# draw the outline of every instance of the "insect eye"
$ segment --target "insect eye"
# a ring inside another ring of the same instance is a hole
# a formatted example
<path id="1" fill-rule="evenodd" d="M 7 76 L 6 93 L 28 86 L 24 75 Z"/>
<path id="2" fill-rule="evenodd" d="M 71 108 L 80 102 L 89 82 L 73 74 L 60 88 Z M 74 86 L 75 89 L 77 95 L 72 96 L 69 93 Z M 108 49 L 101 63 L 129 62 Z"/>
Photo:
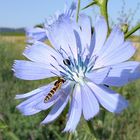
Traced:
<path id="1" fill-rule="evenodd" d="M 66 80 L 64 79 L 62 79 L 63 84 Z"/>
<path id="2" fill-rule="evenodd" d="M 70 66 L 70 60 L 69 59 L 65 59 L 64 58 L 63 63 L 68 66 L 69 64 Z"/>

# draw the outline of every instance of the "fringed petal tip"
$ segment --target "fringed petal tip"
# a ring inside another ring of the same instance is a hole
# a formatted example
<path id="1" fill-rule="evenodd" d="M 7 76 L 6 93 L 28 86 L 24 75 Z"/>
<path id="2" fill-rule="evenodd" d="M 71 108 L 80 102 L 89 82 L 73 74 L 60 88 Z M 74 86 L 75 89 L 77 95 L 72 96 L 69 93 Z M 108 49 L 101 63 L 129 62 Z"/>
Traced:
<path id="1" fill-rule="evenodd" d="M 35 110 L 32 112 L 25 112 L 27 111 L 23 112 L 19 111 L 23 114 L 21 115 L 28 116 L 34 115 L 40 112 L 42 110 Z"/>
<path id="2" fill-rule="evenodd" d="M 21 96 L 20 98 L 21 95 L 17 95 L 13 98 L 16 99 L 21 99 Z"/>
<path id="3" fill-rule="evenodd" d="M 99 109 L 94 115 L 84 119 L 87 121 L 88 121 L 92 119 L 96 116 L 99 115 L 100 111 Z"/>
<path id="4" fill-rule="evenodd" d="M 19 99 L 28 98 L 28 96 L 29 98 L 28 93 L 24 94 L 17 94 L 14 99 Z M 31 94 L 30 96 L 32 96 Z"/>
<path id="5" fill-rule="evenodd" d="M 34 27 L 30 28 L 27 28 L 25 29 L 27 38 L 28 38 L 29 42 L 31 41 L 31 42 L 36 40 L 41 41 L 45 41 L 43 40 L 47 39 L 47 37 L 46 32 L 44 28 L 36 27 L 32 28 Z"/>
<path id="6" fill-rule="evenodd" d="M 13 70 L 17 62 L 17 61 L 21 61 L 19 60 L 14 60 L 13 67 L 12 65 L 12 70 Z"/>
<path id="7" fill-rule="evenodd" d="M 11 69 L 14 73 L 15 78 L 16 77 L 16 73 L 15 75 L 16 71 L 17 63 L 21 60 L 14 60 L 14 62 Z"/>
<path id="8" fill-rule="evenodd" d="M 19 105 L 15 107 L 20 111 L 22 115 L 26 116 L 30 116 L 40 112 L 42 110 L 40 110 L 33 108 L 29 107 L 28 109 L 25 107 Z"/>
<path id="9" fill-rule="evenodd" d="M 66 128 L 61 132 L 63 133 L 67 133 L 65 132 L 72 133 L 73 133 L 77 130 L 70 128 Z"/>
<path id="10" fill-rule="evenodd" d="M 46 86 L 47 85 L 40 87 L 27 93 L 24 93 L 24 94 L 18 94 L 15 96 L 15 99 L 22 99 L 22 98 L 28 98 L 34 95 L 35 95 L 44 91 L 49 87 L 49 85 Z M 51 85 L 51 84 L 50 84 Z"/>
<path id="11" fill-rule="evenodd" d="M 46 122 L 43 120 L 40 124 L 40 125 L 44 125 L 49 123 L 50 122 Z"/>
<path id="12" fill-rule="evenodd" d="M 15 62 L 13 66 L 15 74 L 14 72 L 14 75 L 18 78 L 25 80 L 36 80 L 52 77 L 55 75 L 48 69 L 47 68 L 44 64 L 43 64 L 36 62 L 22 60 L 19 60 L 15 61 Z"/>

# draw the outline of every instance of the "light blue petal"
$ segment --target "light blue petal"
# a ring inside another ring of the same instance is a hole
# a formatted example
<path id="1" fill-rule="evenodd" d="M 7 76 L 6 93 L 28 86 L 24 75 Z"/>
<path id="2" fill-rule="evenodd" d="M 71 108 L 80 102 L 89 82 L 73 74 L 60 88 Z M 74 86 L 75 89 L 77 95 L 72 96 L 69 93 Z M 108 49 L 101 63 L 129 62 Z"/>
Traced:
<path id="1" fill-rule="evenodd" d="M 104 86 L 98 86 L 93 83 L 88 83 L 89 87 L 92 89 L 95 94 L 95 95 L 102 106 L 109 111 L 115 113 L 119 113 L 125 109 L 125 107 L 126 109 L 128 105 L 128 101 L 126 101 L 122 96 L 108 88 Z"/>
<path id="2" fill-rule="evenodd" d="M 32 96 L 23 102 L 18 105 L 17 108 L 20 108 L 27 105 L 31 103 L 32 105 L 33 101 L 37 101 L 37 102 L 46 97 L 46 96 L 49 92 L 53 86 L 54 82 L 50 83 L 49 85 L 41 87 L 37 89 L 32 91 L 32 93 L 35 93 L 34 96 Z M 27 95 L 29 95 L 28 92 Z"/>
<path id="3" fill-rule="evenodd" d="M 45 124 L 53 121 L 59 116 L 67 104 L 68 100 L 68 98 L 66 98 L 65 102 L 64 100 L 62 101 L 61 99 L 56 102 L 56 103 L 49 114 L 48 115 L 41 123 L 41 124 Z"/>
<path id="4" fill-rule="evenodd" d="M 55 23 L 55 21 L 56 23 L 58 19 L 62 16 L 64 16 L 63 12 L 62 14 L 60 10 L 57 10 L 54 14 L 53 16 L 49 16 L 45 21 L 44 26 L 47 32 L 48 25 L 49 26 Z"/>
<path id="5" fill-rule="evenodd" d="M 50 59 L 50 57 L 51 55 L 55 57 L 55 58 L 59 58 L 60 56 L 60 60 L 61 58 L 62 60 L 61 55 L 58 54 L 55 49 L 51 47 L 44 43 L 37 41 L 32 45 L 28 46 L 27 46 L 23 53 L 23 55 L 27 57 L 29 59 L 36 62 L 39 62 L 47 64 L 51 62 Z"/>
<path id="6" fill-rule="evenodd" d="M 83 14 L 82 14 L 80 15 L 79 16 L 78 23 L 77 25 L 73 25 L 74 33 L 76 30 L 77 34 L 75 37 L 76 37 L 76 40 L 79 40 L 79 43 L 77 43 L 77 46 L 79 50 L 78 49 L 78 54 L 81 54 L 79 55 L 82 61 L 84 61 L 87 55 L 89 55 L 89 48 L 91 40 L 91 22 L 89 17 Z"/>
<path id="7" fill-rule="evenodd" d="M 90 50 L 93 50 L 94 47 L 94 50 L 93 55 L 97 55 L 101 49 L 106 39 L 107 35 L 107 24 L 104 18 L 105 17 L 100 17 L 102 16 L 98 17 L 94 27 L 94 32 L 92 37 L 92 41 L 95 41 L 95 43 L 93 42 L 91 42 Z M 95 46 L 92 45 L 95 44 Z"/>
<path id="8" fill-rule="evenodd" d="M 52 98 L 46 103 L 45 101 L 44 103 L 44 100 L 46 96 L 49 92 L 50 91 L 46 92 L 46 95 L 44 94 L 45 95 L 43 99 L 42 97 L 42 100 L 35 105 L 35 108 L 38 109 L 45 110 L 49 108 L 54 104 L 60 99 L 62 94 L 61 93 L 60 91 L 56 91 Z"/>
<path id="9" fill-rule="evenodd" d="M 83 85 L 85 86 L 81 86 L 82 103 L 83 113 L 85 119 L 88 120 L 92 118 L 96 115 L 98 114 L 99 110 L 99 106 L 98 102 L 96 98 L 91 90 L 87 85 Z"/>
<path id="10" fill-rule="evenodd" d="M 59 53 L 54 50 L 55 49 L 41 42 L 35 42 L 32 46 L 28 46 L 25 50 L 23 54 L 25 56 L 29 59 L 35 62 L 41 63 L 48 66 L 46 67 L 49 68 L 51 67 L 51 69 L 55 69 L 49 64 L 52 64 L 58 69 L 62 71 L 62 69 L 59 65 L 59 64 L 63 65 L 63 59 Z M 59 60 L 59 62 L 56 61 Z"/>
<path id="11" fill-rule="evenodd" d="M 89 59 L 92 55 L 92 57 L 96 55 L 94 54 L 93 49 L 94 51 L 96 41 L 94 40 L 96 40 L 95 33 L 91 36 L 91 40 L 89 49 L 89 53 L 88 57 Z M 98 51 L 94 52 L 97 53 L 97 52 Z"/>
<path id="12" fill-rule="evenodd" d="M 38 110 L 33 108 L 24 108 L 26 109 L 22 108 L 20 111 L 23 115 L 28 116 L 33 115 L 40 112 L 42 110 Z"/>
<path id="13" fill-rule="evenodd" d="M 99 57 L 101 57 L 105 55 L 107 55 L 111 53 L 116 49 L 122 45 L 124 41 L 124 35 L 120 28 L 117 26 L 116 26 L 112 29 L 111 33 L 108 38 L 104 45 L 102 47 L 98 54 Z"/>
<path id="14" fill-rule="evenodd" d="M 77 32 L 78 31 L 74 30 L 75 37 L 77 46 L 78 54 L 80 54 L 81 53 L 83 48 L 82 49 L 83 45 L 81 41 L 83 40 L 81 40 L 79 32 L 81 33 L 81 31 Z"/>
<path id="15" fill-rule="evenodd" d="M 43 98 L 38 102 L 34 105 L 34 108 L 40 110 L 46 110 L 52 106 L 59 100 L 60 96 L 56 96 L 56 92 L 55 95 L 47 102 L 48 103 L 44 102 L 45 97 Z"/>
<path id="16" fill-rule="evenodd" d="M 37 93 L 33 95 L 29 98 L 23 102 L 18 105 L 17 108 L 18 109 L 23 113 L 21 114 L 28 115 L 32 115 L 37 113 L 41 111 L 42 110 L 43 110 L 40 106 L 40 108 L 36 106 L 42 102 L 45 104 L 46 109 L 50 108 L 55 102 L 59 99 L 58 96 L 54 98 L 52 96 L 52 100 L 51 98 L 47 103 L 44 103 L 44 100 L 46 96 L 49 92 L 53 86 L 53 83 L 52 83 L 50 84 L 45 87 L 45 86 L 43 87 L 38 89 L 38 91 L 38 93 L 36 88 L 36 91 Z M 29 95 L 28 92 L 27 94 Z M 40 89 L 40 92 L 39 90 Z"/>
<path id="17" fill-rule="evenodd" d="M 75 21 L 76 21 L 76 12 L 78 1 L 77 0 L 73 0 L 73 1 L 70 7 L 68 5 L 66 0 L 65 3 L 64 11 L 62 12 L 58 10 L 54 15 L 55 16 L 51 16 L 46 20 L 45 24 L 46 30 L 47 30 L 49 26 L 54 24 L 65 18 L 71 19 Z"/>
<path id="18" fill-rule="evenodd" d="M 46 118 L 41 122 L 42 124 L 51 122 L 55 120 L 61 113 L 64 109 L 68 102 L 70 96 L 71 90 L 72 92 L 72 88 L 70 85 L 68 86 L 64 89 L 63 90 L 60 94 L 62 94 L 62 96 L 60 98 L 53 107 L 52 109 Z"/>
<path id="19" fill-rule="evenodd" d="M 34 80 L 43 79 L 51 77 L 52 77 L 56 76 L 52 73 L 50 72 L 55 70 L 53 70 L 47 69 L 49 68 L 45 65 L 40 63 L 37 63 L 29 61 L 20 60 L 16 60 L 13 66 L 14 74 L 16 77 L 21 79 L 28 80 Z M 59 75 L 58 71 L 54 71 L 57 72 L 58 76 Z"/>
<path id="20" fill-rule="evenodd" d="M 66 133 L 66 131 L 73 132 L 74 132 L 76 128 L 78 123 L 80 120 L 81 115 L 82 111 L 82 105 L 81 96 L 81 92 L 80 85 L 75 85 L 74 91 L 73 92 L 73 96 L 69 112 L 68 116 L 68 120 L 66 126 L 64 130 Z"/>
<path id="21" fill-rule="evenodd" d="M 26 34 L 29 40 L 31 40 L 36 41 L 34 40 L 43 41 L 46 39 L 47 39 L 47 37 L 45 29 L 37 27 L 35 28 L 27 28 L 26 30 Z"/>
<path id="22" fill-rule="evenodd" d="M 91 36 L 91 23 L 90 19 L 87 15 L 81 14 L 83 15 L 79 15 L 78 23 L 80 27 L 81 31 L 81 34 L 80 35 L 82 39 L 81 38 L 82 42 L 83 47 L 87 47 L 88 46 L 89 47 L 90 46 Z"/>
<path id="23" fill-rule="evenodd" d="M 16 95 L 15 99 L 20 99 L 29 97 L 37 94 L 43 90 L 44 90 L 49 87 L 47 86 L 49 85 L 45 86 L 44 86 L 36 89 L 30 92 L 24 94 L 20 94 Z"/>
<path id="24" fill-rule="evenodd" d="M 130 42 L 124 42 L 124 43 L 113 50 L 113 51 L 108 54 L 98 57 L 95 63 L 94 68 L 95 69 L 103 67 L 117 64 L 125 61 L 132 57 L 135 52 L 135 49 Z"/>
<path id="25" fill-rule="evenodd" d="M 73 1 L 70 7 L 69 8 L 66 0 L 65 3 L 66 1 L 64 12 L 64 16 L 68 16 L 69 18 L 73 18 L 73 20 L 76 20 L 76 11 L 78 3 L 78 1 L 77 0 L 73 0 Z"/>
<path id="26" fill-rule="evenodd" d="M 68 56 L 73 56 L 74 54 L 74 58 L 77 59 L 77 48 L 76 41 L 73 29 L 73 27 L 72 27 L 74 23 L 68 18 L 66 18 L 62 19 L 64 18 L 61 19 L 57 22 L 53 24 L 54 25 L 48 27 L 48 37 L 51 43 L 56 49 L 60 50 L 60 48 L 61 48 L 66 51 Z M 72 54 L 71 52 L 72 50 Z"/>
<path id="27" fill-rule="evenodd" d="M 107 85 L 114 86 L 122 86 L 133 80 L 135 80 L 139 78 L 140 78 L 140 63 L 135 61 L 130 61 L 122 63 L 115 65 L 113 65 L 111 70 L 110 71 L 108 75 L 104 80 L 103 83 Z"/>
<path id="28" fill-rule="evenodd" d="M 102 68 L 98 70 L 92 71 L 88 73 L 86 73 L 86 77 L 93 82 L 97 84 L 101 84 L 108 75 L 111 69 L 109 68 L 111 67 L 105 67 L 107 68 Z"/>
<path id="29" fill-rule="evenodd" d="M 17 108 L 23 115 L 32 115 L 37 113 L 41 111 L 42 110 L 38 109 L 34 108 L 34 107 L 38 101 L 39 103 L 42 98 L 43 98 L 42 94 L 36 94 L 38 95 L 33 95 L 35 96 L 31 97 L 18 105 Z"/>

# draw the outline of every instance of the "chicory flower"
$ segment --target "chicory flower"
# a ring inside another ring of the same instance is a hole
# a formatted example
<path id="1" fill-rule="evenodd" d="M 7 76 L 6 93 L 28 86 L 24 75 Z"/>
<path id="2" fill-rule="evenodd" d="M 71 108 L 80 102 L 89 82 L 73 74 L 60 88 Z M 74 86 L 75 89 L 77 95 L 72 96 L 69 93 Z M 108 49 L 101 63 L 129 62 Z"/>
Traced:
<path id="1" fill-rule="evenodd" d="M 44 124 L 54 121 L 61 113 L 70 101 L 70 108 L 68 114 L 67 122 L 64 131 L 74 132 L 82 114 L 86 120 L 91 119 L 99 113 L 100 105 L 112 113 L 121 113 L 128 105 L 128 101 L 126 100 L 119 94 L 109 88 L 111 86 L 115 86 L 119 87 L 124 85 L 133 80 L 140 78 L 140 63 L 135 61 L 127 61 L 135 54 L 135 49 L 131 42 L 124 40 L 124 34 L 117 26 L 113 28 L 108 38 L 107 37 L 107 25 L 105 20 L 103 17 L 99 17 L 94 26 L 94 31 L 92 35 L 91 30 L 91 23 L 89 17 L 85 15 L 80 15 L 78 23 L 65 15 L 65 18 L 60 18 L 48 26 L 45 31 L 52 47 L 51 47 L 40 41 L 36 41 L 31 45 L 26 48 L 23 55 L 30 60 L 16 60 L 13 66 L 13 68 L 16 77 L 26 80 L 36 80 L 54 77 L 58 77 L 58 80 L 25 94 L 16 95 L 16 99 L 27 98 L 24 102 L 20 103 L 17 107 L 24 115 L 32 115 L 52 107 L 50 112 L 42 122 Z"/>

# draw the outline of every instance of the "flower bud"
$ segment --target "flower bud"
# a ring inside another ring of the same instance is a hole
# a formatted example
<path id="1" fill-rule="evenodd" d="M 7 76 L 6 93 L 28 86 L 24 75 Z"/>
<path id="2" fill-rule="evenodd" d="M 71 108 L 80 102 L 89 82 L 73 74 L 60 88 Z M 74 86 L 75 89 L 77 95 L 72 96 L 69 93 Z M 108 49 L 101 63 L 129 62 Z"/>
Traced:
<path id="1" fill-rule="evenodd" d="M 124 23 L 126 24 L 122 24 L 121 26 L 121 30 L 125 33 L 127 33 L 129 25 L 128 27 L 128 24 Z"/>

